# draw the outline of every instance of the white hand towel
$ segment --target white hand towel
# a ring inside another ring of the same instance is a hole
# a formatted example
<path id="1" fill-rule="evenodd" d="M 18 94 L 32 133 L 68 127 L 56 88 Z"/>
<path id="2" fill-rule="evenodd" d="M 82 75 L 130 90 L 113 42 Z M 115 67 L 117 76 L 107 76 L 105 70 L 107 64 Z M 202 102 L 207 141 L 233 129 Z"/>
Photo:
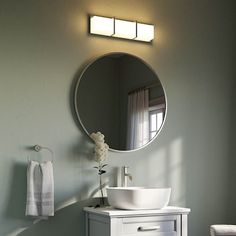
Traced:
<path id="1" fill-rule="evenodd" d="M 27 173 L 27 196 L 26 211 L 26 215 L 31 216 L 54 216 L 54 191 L 53 168 L 51 160 L 46 162 L 41 163 L 41 164 L 35 161 L 30 161 L 28 166 Z"/>
<path id="2" fill-rule="evenodd" d="M 236 225 L 229 225 L 218 224 L 214 225 L 211 225 L 210 230 L 211 236 L 224 236 L 222 235 L 228 236 L 233 235 L 235 236 L 236 234 Z"/>

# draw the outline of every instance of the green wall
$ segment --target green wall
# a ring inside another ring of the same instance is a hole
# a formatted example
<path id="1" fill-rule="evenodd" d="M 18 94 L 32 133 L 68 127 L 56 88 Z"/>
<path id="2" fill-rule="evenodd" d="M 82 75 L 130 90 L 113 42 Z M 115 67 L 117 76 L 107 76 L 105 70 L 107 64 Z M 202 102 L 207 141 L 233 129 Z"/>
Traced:
<path id="1" fill-rule="evenodd" d="M 136 55 L 146 61 L 156 71 L 166 90 L 168 105 L 167 119 L 160 136 L 146 148 L 136 152 L 124 153 L 109 152 L 109 165 L 107 177 L 112 185 L 115 180 L 115 171 L 117 166 L 128 165 L 133 176 L 133 185 L 171 186 L 172 190 L 171 204 L 190 207 L 192 211 L 189 217 L 189 231 L 191 236 L 209 235 L 209 225 L 215 223 L 223 223 L 227 220 L 235 221 L 235 216 L 231 211 L 235 205 L 235 200 L 230 193 L 235 186 L 232 173 L 235 169 L 234 134 L 233 117 L 235 106 L 232 102 L 232 82 L 235 77 L 235 70 L 233 65 L 235 36 L 235 0 L 146 0 L 68 0 L 48 1 L 24 0 L 20 1 L 2 0 L 0 10 L 0 151 L 0 236 L 70 235 L 84 236 L 84 221 L 82 207 L 91 203 L 98 181 L 91 159 L 92 145 L 76 121 L 72 107 L 73 89 L 76 79 L 84 65 L 93 58 L 109 52 L 121 51 Z M 62 208 L 50 220 L 33 224 L 33 220 L 24 217 L 27 156 L 38 158 L 29 148 L 36 144 L 47 146 L 55 151 L 55 200 L 57 208 Z M 87 35 L 87 26 L 88 14 L 104 15 L 156 24 L 155 42 L 149 44 Z"/>

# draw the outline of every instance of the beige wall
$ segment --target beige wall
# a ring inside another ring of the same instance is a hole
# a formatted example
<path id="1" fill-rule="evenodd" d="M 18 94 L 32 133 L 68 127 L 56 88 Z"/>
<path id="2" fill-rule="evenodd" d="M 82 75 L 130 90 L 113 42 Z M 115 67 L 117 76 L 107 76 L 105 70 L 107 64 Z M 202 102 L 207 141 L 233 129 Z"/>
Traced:
<path id="1" fill-rule="evenodd" d="M 231 124 L 231 82 L 235 75 L 233 71 L 233 45 L 235 41 L 234 23 L 235 1 L 209 0 L 118 0 L 69 0 L 48 1 L 24 0 L 20 1 L 2 0 L 0 10 L 0 141 L 0 235 L 8 236 L 21 235 L 57 235 L 84 236 L 84 224 L 82 207 L 92 202 L 87 200 L 97 186 L 97 177 L 93 167 L 94 163 L 89 159 L 92 145 L 75 120 L 72 108 L 73 85 L 83 65 L 91 59 L 102 54 L 117 51 L 127 52 L 142 58 L 154 68 L 166 90 L 168 102 L 167 120 L 158 139 L 142 150 L 125 154 L 109 152 L 109 165 L 107 177 L 113 183 L 116 166 L 129 165 L 133 176 L 133 185 L 171 186 L 173 190 L 170 204 L 190 207 L 192 211 L 189 218 L 189 231 L 191 236 L 208 235 L 209 225 L 213 223 L 224 223 L 228 214 L 227 195 L 229 188 L 229 172 L 236 169 L 229 165 L 229 154 L 230 150 L 229 139 L 232 133 Z M 33 225 L 32 220 L 24 218 L 27 156 L 36 157 L 28 148 L 36 144 L 48 146 L 55 151 L 55 196 L 56 206 L 71 205 L 62 209 L 52 219 Z M 154 44 L 148 44 L 88 36 L 87 31 L 87 20 L 88 14 L 115 16 L 121 18 L 153 23 L 156 27 Z M 235 205 L 232 198 L 228 205 Z"/>

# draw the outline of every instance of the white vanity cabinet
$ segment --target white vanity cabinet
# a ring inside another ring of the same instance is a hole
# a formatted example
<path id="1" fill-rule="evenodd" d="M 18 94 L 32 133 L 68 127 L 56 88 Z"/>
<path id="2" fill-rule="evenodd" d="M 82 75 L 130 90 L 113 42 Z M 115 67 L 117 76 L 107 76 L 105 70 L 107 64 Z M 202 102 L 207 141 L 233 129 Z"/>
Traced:
<path id="1" fill-rule="evenodd" d="M 86 216 L 86 236 L 187 236 L 187 216 L 191 209 L 186 208 L 172 207 L 167 207 L 163 209 L 157 210 L 121 210 L 110 208 L 99 208 L 85 207 L 84 209 Z"/>

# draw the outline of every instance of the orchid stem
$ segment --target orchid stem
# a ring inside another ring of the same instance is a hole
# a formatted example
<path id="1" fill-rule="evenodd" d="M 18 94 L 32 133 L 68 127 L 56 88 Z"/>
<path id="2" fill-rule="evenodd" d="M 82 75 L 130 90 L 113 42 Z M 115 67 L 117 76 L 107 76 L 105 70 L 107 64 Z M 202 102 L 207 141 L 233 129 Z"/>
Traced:
<path id="1" fill-rule="evenodd" d="M 100 184 L 101 198 L 101 205 L 105 205 L 104 200 L 104 198 L 102 186 L 102 178 L 100 174 Z"/>

